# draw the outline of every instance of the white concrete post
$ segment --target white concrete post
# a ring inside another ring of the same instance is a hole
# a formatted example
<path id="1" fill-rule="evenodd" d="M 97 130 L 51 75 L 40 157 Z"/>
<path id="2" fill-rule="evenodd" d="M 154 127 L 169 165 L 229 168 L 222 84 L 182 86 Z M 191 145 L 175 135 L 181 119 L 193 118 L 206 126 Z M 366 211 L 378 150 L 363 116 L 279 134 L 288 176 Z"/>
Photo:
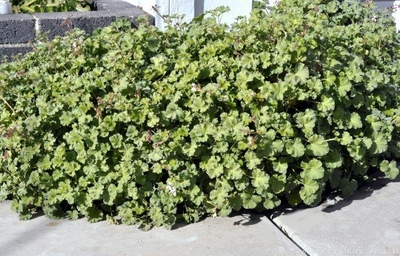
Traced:
<path id="1" fill-rule="evenodd" d="M 12 14 L 12 12 L 11 3 L 7 0 L 0 0 L 0 14 Z"/>
<path id="2" fill-rule="evenodd" d="M 156 4 L 159 14 L 164 15 L 184 15 L 183 22 L 188 22 L 194 18 L 195 16 L 195 0 L 156 0 Z M 157 27 L 162 30 L 166 25 L 164 21 L 160 15 L 156 15 L 155 19 Z"/>
<path id="3" fill-rule="evenodd" d="M 143 9 L 146 12 L 150 14 L 155 17 L 156 16 L 156 12 L 153 10 L 152 6 L 155 6 L 156 4 L 156 0 L 123 0 L 133 5 Z"/>
<path id="4" fill-rule="evenodd" d="M 199 15 L 208 10 L 214 9 L 220 6 L 228 6 L 231 11 L 223 15 L 221 21 L 225 23 L 230 24 L 234 22 L 236 17 L 241 16 L 248 16 L 252 10 L 252 6 L 253 0 L 157 0 L 156 4 L 159 12 L 162 15 L 185 14 L 183 21 L 187 22 Z M 156 26 L 162 30 L 165 26 L 165 25 L 162 19 L 159 15 L 156 15 Z"/>
<path id="5" fill-rule="evenodd" d="M 400 1 L 394 1 L 394 5 L 393 6 L 395 11 L 393 12 L 393 16 L 395 20 L 397 31 L 399 31 L 400 29 Z"/>
<path id="6" fill-rule="evenodd" d="M 195 0 L 196 4 L 196 10 L 195 15 L 197 16 L 205 11 L 214 9 L 220 6 L 226 6 L 230 8 L 230 12 L 222 14 L 221 21 L 222 23 L 231 24 L 235 21 L 238 16 L 249 16 L 252 9 L 253 0 Z"/>

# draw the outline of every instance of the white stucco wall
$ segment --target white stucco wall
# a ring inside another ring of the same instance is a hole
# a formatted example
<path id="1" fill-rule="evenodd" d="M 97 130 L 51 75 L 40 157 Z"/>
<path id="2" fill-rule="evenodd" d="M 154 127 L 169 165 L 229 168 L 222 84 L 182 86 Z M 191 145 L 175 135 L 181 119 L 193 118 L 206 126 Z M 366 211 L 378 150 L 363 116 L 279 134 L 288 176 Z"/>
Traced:
<path id="1" fill-rule="evenodd" d="M 207 10 L 211 10 L 216 8 L 220 6 L 227 6 L 231 9 L 229 12 L 224 14 L 221 18 L 221 22 L 225 23 L 230 24 L 234 22 L 236 17 L 241 16 L 248 16 L 252 9 L 252 0 L 195 0 L 195 15 L 197 16 Z"/>
<path id="2" fill-rule="evenodd" d="M 400 28 L 400 1 L 395 1 L 394 6 L 396 9 L 396 10 L 393 15 L 395 19 L 396 23 L 396 27 L 399 32 Z"/>
<path id="3" fill-rule="evenodd" d="M 123 0 L 133 5 L 141 7 L 143 10 L 154 16 L 155 16 L 155 13 L 153 9 L 151 7 L 156 5 L 156 0 Z"/>
<path id="4" fill-rule="evenodd" d="M 156 2 L 156 6 L 159 12 L 160 13 L 165 15 L 166 14 L 172 15 L 176 14 L 180 15 L 184 15 L 183 21 L 185 22 L 189 22 L 191 20 L 195 17 L 195 5 L 194 0 L 148 0 L 151 1 Z M 156 22 L 156 26 L 161 29 L 165 26 L 164 20 L 158 15 L 157 14 L 155 18 Z"/>

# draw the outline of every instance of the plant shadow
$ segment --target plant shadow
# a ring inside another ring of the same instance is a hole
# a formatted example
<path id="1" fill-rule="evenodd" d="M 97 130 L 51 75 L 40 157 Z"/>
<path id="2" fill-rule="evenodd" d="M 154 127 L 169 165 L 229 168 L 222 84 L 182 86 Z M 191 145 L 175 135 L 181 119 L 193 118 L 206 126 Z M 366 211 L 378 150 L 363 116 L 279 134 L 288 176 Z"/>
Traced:
<path id="1" fill-rule="evenodd" d="M 235 221 L 233 225 L 236 226 L 242 225 L 243 226 L 248 226 L 257 224 L 263 220 L 261 219 L 264 215 L 261 214 L 256 212 L 242 211 L 238 211 L 240 212 L 236 212 L 231 216 L 241 216 L 242 218 L 241 220 Z"/>
<path id="2" fill-rule="evenodd" d="M 320 204 L 322 207 L 322 211 L 326 213 L 330 213 L 341 210 L 343 208 L 351 204 L 355 201 L 365 199 L 371 196 L 374 192 L 379 190 L 385 187 L 389 183 L 400 182 L 400 176 L 392 180 L 386 178 L 383 173 L 378 171 L 371 175 L 371 181 L 363 184 L 359 186 L 358 190 L 357 190 L 352 197 L 346 198 L 341 197 L 339 193 L 333 194 L 328 196 L 325 201 L 329 201 L 333 202 L 329 204 L 324 203 Z"/>
<path id="3" fill-rule="evenodd" d="M 237 211 L 234 211 L 228 216 L 224 218 L 235 219 L 235 221 L 233 221 L 233 226 L 248 226 L 255 225 L 261 222 L 263 217 L 265 217 L 265 214 L 259 212 L 247 210 L 241 210 Z M 187 223 L 182 221 L 178 221 L 174 226 L 173 224 L 172 230 L 176 230 L 193 224 L 195 223 Z M 197 223 L 200 223 L 209 218 L 213 218 L 210 216 L 202 216 Z M 216 217 L 219 218 L 223 218 L 221 217 Z"/>
<path id="4" fill-rule="evenodd" d="M 266 216 L 270 220 L 278 217 L 282 215 L 293 213 L 300 210 L 315 208 L 320 208 L 322 212 L 327 213 L 338 211 L 358 200 L 362 200 L 368 198 L 375 192 L 383 188 L 389 183 L 400 182 L 400 175 L 395 179 L 391 180 L 385 177 L 383 173 L 379 171 L 375 171 L 370 176 L 369 180 L 362 183 L 351 197 L 347 198 L 342 197 L 341 192 L 336 190 L 330 192 L 323 195 L 322 198 L 321 203 L 315 206 L 309 206 L 304 204 L 300 204 L 294 207 L 289 205 L 287 202 L 282 202 L 282 204 L 273 210 L 268 210 L 260 212 L 245 210 L 235 211 L 230 214 L 228 218 L 242 217 L 240 219 L 233 222 L 233 226 L 246 226 L 255 225 L 262 221 L 262 217 Z M 175 224 L 172 229 L 178 229 L 191 224 L 180 222 Z M 204 216 L 197 222 L 201 222 L 210 217 L 208 216 Z"/>
<path id="5" fill-rule="evenodd" d="M 342 197 L 341 192 L 336 190 L 323 195 L 321 202 L 317 205 L 313 207 L 302 204 L 294 207 L 289 205 L 288 203 L 284 203 L 280 206 L 273 210 L 267 211 L 266 214 L 269 219 L 273 219 L 282 215 L 292 213 L 299 210 L 317 207 L 321 208 L 321 211 L 325 213 L 331 213 L 340 210 L 356 201 L 365 199 L 371 196 L 375 192 L 383 188 L 389 183 L 400 182 L 400 175 L 396 178 L 392 180 L 386 177 L 381 171 L 377 171 L 372 173 L 369 180 L 360 185 L 355 193 L 351 197 L 347 198 Z"/>

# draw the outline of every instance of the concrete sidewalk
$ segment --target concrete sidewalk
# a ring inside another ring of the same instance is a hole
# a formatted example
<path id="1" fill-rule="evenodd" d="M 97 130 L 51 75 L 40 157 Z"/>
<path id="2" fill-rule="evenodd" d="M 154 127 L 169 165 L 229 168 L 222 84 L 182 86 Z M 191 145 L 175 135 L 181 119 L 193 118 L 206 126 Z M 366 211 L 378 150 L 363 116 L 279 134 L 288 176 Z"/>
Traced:
<path id="1" fill-rule="evenodd" d="M 318 207 L 292 211 L 287 210 L 268 217 L 258 214 L 246 214 L 225 218 L 207 218 L 199 223 L 183 226 L 171 231 L 161 228 L 155 228 L 146 232 L 138 230 L 135 226 L 117 226 L 104 222 L 90 224 L 84 218 L 76 221 L 60 220 L 51 220 L 43 216 L 27 221 L 19 221 L 17 214 L 11 211 L 9 200 L 0 204 L 0 256 L 29 255 L 169 255 L 306 255 L 400 255 L 400 190 L 400 178 L 388 183 L 387 179 L 378 179 L 368 186 L 361 188 L 351 199 L 345 200 L 338 198 L 329 200 Z"/>
<path id="2" fill-rule="evenodd" d="M 338 197 L 329 199 L 317 207 L 283 213 L 279 216 L 271 216 L 272 221 L 279 227 L 300 247 L 310 255 L 400 255 L 400 177 L 391 181 L 385 178 L 380 177 L 376 177 L 374 181 L 368 185 L 361 187 L 351 198 L 344 200 Z"/>
<path id="3" fill-rule="evenodd" d="M 16 213 L 9 210 L 10 202 L 0 203 L 0 256 L 51 255 L 111 255 L 172 255 L 242 255 L 306 255 L 302 251 L 264 216 L 259 214 L 239 215 L 228 218 L 208 218 L 198 223 L 187 225 L 171 231 L 161 228 L 154 228 L 147 232 L 139 230 L 133 226 L 121 225 L 117 226 L 104 222 L 90 224 L 84 218 L 76 221 L 60 220 L 51 220 L 43 216 L 27 221 L 19 221 Z"/>

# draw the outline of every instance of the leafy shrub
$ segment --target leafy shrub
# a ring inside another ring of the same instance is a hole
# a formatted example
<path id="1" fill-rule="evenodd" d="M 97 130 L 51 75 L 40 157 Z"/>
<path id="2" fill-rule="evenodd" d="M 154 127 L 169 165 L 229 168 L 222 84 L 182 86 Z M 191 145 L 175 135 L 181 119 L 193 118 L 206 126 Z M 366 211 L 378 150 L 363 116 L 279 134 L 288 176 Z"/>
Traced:
<path id="1" fill-rule="evenodd" d="M 324 191 L 340 189 L 346 197 L 351 195 L 373 170 L 378 168 L 390 178 L 395 178 L 399 172 L 395 160 L 399 155 L 399 38 L 389 14 L 374 12 L 374 7 L 357 1 L 284 0 L 269 12 L 256 8 L 248 20 L 242 18 L 230 28 L 216 21 L 220 13 L 216 10 L 189 23 L 169 27 L 164 33 L 144 23 L 134 30 L 128 21 L 120 20 L 90 36 L 76 30 L 64 38 L 36 45 L 35 51 L 22 59 L 0 65 L 1 114 L 0 119 L 0 200 L 12 199 L 12 207 L 25 220 L 41 208 L 48 217 L 87 217 L 90 222 L 106 218 L 128 224 L 172 226 L 178 218 L 190 222 L 208 214 L 227 216 L 233 209 L 273 209 L 284 200 L 295 206 L 303 202 L 308 205 L 318 204 Z"/>
<path id="2" fill-rule="evenodd" d="M 32 13 L 55 12 L 60 12 L 81 11 L 89 11 L 94 8 L 92 1 L 84 0 L 10 0 L 12 7 L 13 13 Z"/>

